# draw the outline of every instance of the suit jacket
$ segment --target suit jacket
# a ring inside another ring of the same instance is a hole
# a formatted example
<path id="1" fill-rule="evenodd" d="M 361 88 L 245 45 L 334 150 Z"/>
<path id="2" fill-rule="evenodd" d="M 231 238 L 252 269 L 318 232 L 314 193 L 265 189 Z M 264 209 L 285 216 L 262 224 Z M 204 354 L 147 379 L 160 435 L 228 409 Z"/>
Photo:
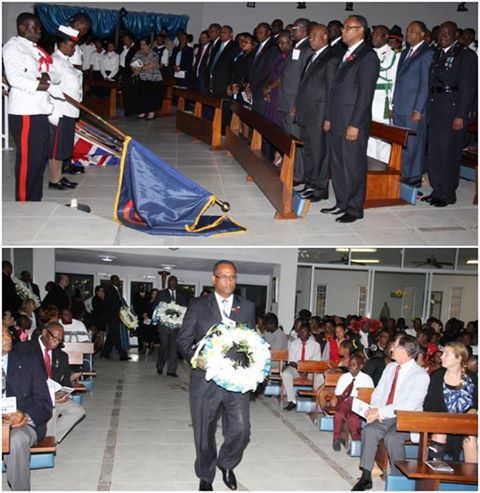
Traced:
<path id="1" fill-rule="evenodd" d="M 254 100 L 256 96 L 263 99 L 263 89 L 268 85 L 270 74 L 270 67 L 274 59 L 278 53 L 278 46 L 274 37 L 270 37 L 257 57 L 256 54 L 258 52 L 260 45 L 258 45 L 253 54 L 253 57 L 250 65 L 248 77 L 248 83 L 250 84 Z"/>
<path id="2" fill-rule="evenodd" d="M 208 88 L 207 81 L 207 65 L 209 54 L 211 47 L 211 43 L 209 43 L 207 47 L 204 55 L 200 63 L 200 58 L 202 47 L 200 47 L 193 67 L 193 71 L 192 75 L 193 81 L 193 87 L 201 92 L 207 92 Z M 198 70 L 198 77 L 197 74 L 197 68 Z"/>
<path id="3" fill-rule="evenodd" d="M 341 40 L 339 40 L 334 46 L 330 45 L 331 51 L 332 49 L 331 53 L 336 57 L 340 59 L 342 59 L 348 48 L 346 44 Z"/>
<path id="4" fill-rule="evenodd" d="M 71 386 L 70 376 L 71 378 L 71 370 L 68 361 L 68 355 L 58 347 L 52 351 L 51 363 L 52 365 L 52 372 L 51 379 L 63 386 Z M 15 346 L 15 351 L 23 353 L 28 353 L 34 356 L 40 365 L 41 373 L 46 382 L 48 376 L 45 364 L 44 355 L 38 338 L 28 341 L 26 341 Z"/>
<path id="5" fill-rule="evenodd" d="M 294 48 L 285 62 L 284 62 L 278 99 L 278 107 L 281 112 L 289 113 L 294 105 L 298 93 L 300 80 L 305 68 L 307 58 L 313 53 L 313 51 L 310 46 L 308 38 L 302 42 L 299 48 Z"/>
<path id="6" fill-rule="evenodd" d="M 175 82 L 183 87 L 186 87 L 191 84 L 193 71 L 193 49 L 187 46 L 182 50 L 182 54 L 179 67 L 180 71 L 185 71 L 185 78 L 176 78 L 174 73 Z M 180 49 L 177 45 L 173 50 L 170 59 L 170 66 L 173 67 L 176 63 L 176 57 Z"/>
<path id="7" fill-rule="evenodd" d="M 209 80 L 208 82 L 209 75 L 211 71 L 211 67 L 213 63 L 213 61 L 217 52 L 220 48 L 221 42 L 220 37 L 214 41 L 210 41 L 208 53 L 206 55 L 207 59 L 206 64 L 206 73 L 205 73 L 207 88 Z"/>
<path id="8" fill-rule="evenodd" d="M 2 310 L 3 312 L 7 310 L 11 312 L 15 316 L 22 303 L 22 300 L 18 294 L 17 294 L 15 286 L 10 276 L 2 272 Z"/>
<path id="9" fill-rule="evenodd" d="M 411 56 L 406 60 L 409 49 L 402 50 L 400 57 L 397 70 L 393 100 L 394 113 L 404 116 L 410 116 L 415 110 L 425 115 L 429 92 L 428 81 L 429 71 L 434 51 L 424 43 L 414 52 L 414 56 Z"/>
<path id="10" fill-rule="evenodd" d="M 227 97 L 226 90 L 229 84 L 234 60 L 241 50 L 233 40 L 231 40 L 224 49 L 220 55 L 215 65 L 211 68 L 212 72 L 210 74 L 210 82 L 209 87 L 213 95 L 220 97 Z"/>
<path id="11" fill-rule="evenodd" d="M 222 317 L 216 299 L 215 294 L 212 293 L 208 296 L 195 298 L 191 303 L 186 313 L 178 335 L 177 342 L 178 348 L 186 360 L 190 361 L 195 352 L 195 345 L 204 337 L 207 332 L 214 324 L 218 324 L 222 322 Z M 246 323 L 249 327 L 254 328 L 256 323 L 254 303 L 234 294 L 234 296 L 230 318 L 238 323 Z M 235 310 L 238 306 L 240 310 Z"/>
<path id="12" fill-rule="evenodd" d="M 408 372 L 402 378 L 400 385 L 396 386 L 394 403 L 387 405 L 386 404 L 392 385 L 398 363 L 394 362 L 388 364 L 385 369 L 379 382 L 372 395 L 371 402 L 371 406 L 379 409 L 380 416 L 383 418 L 394 418 L 396 410 L 422 411 L 423 407 L 423 403 L 428 389 L 430 378 L 426 370 L 425 370 L 414 361 L 407 370 L 400 370 Z"/>
<path id="13" fill-rule="evenodd" d="M 70 308 L 70 300 L 64 288 L 58 283 L 54 283 L 51 290 L 47 294 L 42 302 L 42 306 L 45 307 L 52 305 L 56 306 L 60 311 L 65 308 Z"/>
<path id="14" fill-rule="evenodd" d="M 124 305 L 123 298 L 121 292 L 118 292 L 114 286 L 111 285 L 105 289 L 105 309 L 108 321 L 117 321 L 119 316 L 119 309 Z"/>
<path id="15" fill-rule="evenodd" d="M 46 424 L 52 416 L 52 411 L 53 407 L 47 384 L 37 360 L 33 355 L 26 353 L 22 353 L 15 350 L 8 353 L 8 363 L 6 381 L 6 393 L 7 397 L 11 397 L 15 396 L 17 400 L 17 409 L 29 415 L 35 424 L 38 440 L 40 440 L 46 435 Z"/>
<path id="16" fill-rule="evenodd" d="M 349 59 L 339 65 L 335 77 L 330 94 L 330 105 L 327 112 L 326 119 L 331 121 L 331 133 L 344 135 L 348 127 L 352 126 L 360 129 L 368 135 L 372 118 L 372 104 L 380 68 L 380 62 L 377 55 L 371 46 L 365 41 L 350 54 Z"/>
<path id="17" fill-rule="evenodd" d="M 157 305 L 158 303 L 159 302 L 163 302 L 170 303 L 172 300 L 170 292 L 169 288 L 159 291 L 157 299 L 158 300 Z M 187 299 L 185 295 L 177 289 L 176 292 L 176 299 L 175 303 L 182 306 L 187 306 Z"/>
<path id="18" fill-rule="evenodd" d="M 336 73 L 338 65 L 340 60 L 332 55 L 330 48 L 326 48 L 313 62 L 306 66 L 298 87 L 298 93 L 295 104 L 296 108 L 296 120 L 299 125 L 305 126 L 323 122 L 325 115 L 328 111 L 329 97 L 331 89 Z"/>

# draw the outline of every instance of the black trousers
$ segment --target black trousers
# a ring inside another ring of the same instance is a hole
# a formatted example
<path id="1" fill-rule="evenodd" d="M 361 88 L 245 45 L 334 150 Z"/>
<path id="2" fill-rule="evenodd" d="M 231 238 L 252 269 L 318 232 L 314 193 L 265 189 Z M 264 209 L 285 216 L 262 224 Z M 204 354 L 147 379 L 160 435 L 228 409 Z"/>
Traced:
<path id="1" fill-rule="evenodd" d="M 250 393 L 229 392 L 210 381 L 205 381 L 205 371 L 197 369 L 192 371 L 190 382 L 190 403 L 196 453 L 195 470 L 197 477 L 211 483 L 214 479 L 217 465 L 229 469 L 234 469 L 240 462 L 250 437 Z M 215 436 L 218 418 L 222 415 L 222 429 L 224 440 L 217 457 L 217 450 Z"/>
<path id="2" fill-rule="evenodd" d="M 47 115 L 9 115 L 9 123 L 16 148 L 15 179 L 16 201 L 41 201 L 43 193 L 43 178 L 48 159 L 49 151 L 49 123 Z"/>
<path id="3" fill-rule="evenodd" d="M 332 182 L 336 198 L 336 207 L 340 208 L 350 215 L 357 218 L 363 218 L 363 204 L 365 200 L 366 190 L 366 183 L 368 167 L 366 149 L 367 151 L 368 131 L 362 128 L 356 141 L 347 141 L 344 134 L 329 134 L 329 147 L 331 168 Z"/>
<path id="4" fill-rule="evenodd" d="M 158 370 L 162 370 L 167 363 L 167 373 L 176 373 L 178 364 L 177 341 L 178 329 L 173 330 L 163 326 L 158 326 L 158 333 L 160 344 L 156 365 Z"/>
<path id="5" fill-rule="evenodd" d="M 121 358 L 127 356 L 125 349 L 121 346 L 120 325 L 119 321 L 117 318 L 116 320 L 112 320 L 107 323 L 107 334 L 105 342 L 101 352 L 102 357 L 109 356 L 114 346 Z"/>
<path id="6" fill-rule="evenodd" d="M 446 123 L 442 122 L 433 122 L 429 124 L 428 133 L 428 147 L 427 168 L 429 180 L 433 189 L 432 194 L 435 198 L 444 201 L 449 204 L 454 204 L 456 201 L 456 190 L 459 184 L 460 163 L 464 144 L 466 129 L 458 131 L 452 129 L 453 122 Z"/>
<path id="7" fill-rule="evenodd" d="M 310 125 L 300 125 L 300 137 L 304 142 L 303 154 L 304 160 L 304 175 L 305 181 L 319 189 L 316 195 L 324 198 L 328 198 L 328 186 L 330 174 L 329 158 L 327 146 L 327 136 L 323 129 L 323 118 L 322 120 Z"/>

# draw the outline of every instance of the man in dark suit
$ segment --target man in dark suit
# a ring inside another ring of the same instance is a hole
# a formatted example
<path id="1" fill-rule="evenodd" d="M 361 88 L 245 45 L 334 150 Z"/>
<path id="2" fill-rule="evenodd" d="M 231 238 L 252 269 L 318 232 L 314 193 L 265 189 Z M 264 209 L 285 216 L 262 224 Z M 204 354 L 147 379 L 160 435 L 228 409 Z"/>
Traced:
<path id="1" fill-rule="evenodd" d="M 426 146 L 427 126 L 426 114 L 428 97 L 428 75 L 433 54 L 433 50 L 425 43 L 426 27 L 422 21 L 414 21 L 407 26 L 406 37 L 410 48 L 401 53 L 397 71 L 393 100 L 393 121 L 395 125 L 411 129 L 416 134 L 408 136 L 407 146 L 402 151 L 402 160 L 401 181 L 412 186 L 420 186 L 424 169 L 424 163 Z"/>
<path id="2" fill-rule="evenodd" d="M 2 260 L 2 314 L 6 311 L 10 311 L 13 316 L 16 316 L 17 312 L 21 305 L 22 301 L 16 290 L 15 285 L 11 278 L 13 271 L 13 267 L 12 263 L 6 260 Z"/>
<path id="3" fill-rule="evenodd" d="M 227 391 L 213 382 L 205 380 L 205 372 L 200 361 L 196 369 L 192 371 L 190 383 L 190 402 L 196 452 L 195 473 L 200 479 L 200 490 L 212 490 L 212 485 L 215 475 L 216 464 L 222 472 L 224 483 L 231 489 L 237 489 L 237 483 L 233 470 L 240 462 L 250 434 L 249 409 L 250 397 L 248 393 L 245 394 Z M 194 299 L 188 309 L 178 336 L 178 347 L 187 361 L 191 361 L 195 351 L 195 345 L 199 343 L 213 325 L 223 321 L 231 323 L 244 323 L 251 327 L 255 327 L 255 307 L 253 303 L 234 294 L 238 272 L 233 262 L 221 260 L 214 265 L 212 280 L 215 288 L 215 293 Z M 215 439 L 216 423 L 221 412 L 224 441 L 217 458 Z"/>
<path id="4" fill-rule="evenodd" d="M 339 62 L 339 58 L 332 56 L 328 43 L 328 31 L 326 26 L 317 23 L 311 28 L 309 44 L 314 53 L 307 59 L 307 63 L 300 82 L 295 107 L 296 120 L 300 128 L 300 137 L 304 143 L 304 163 L 305 189 L 300 193 L 304 198 L 308 198 L 314 203 L 328 198 L 328 188 L 330 171 L 329 167 L 327 147 L 327 137 L 323 127 L 330 92 Z"/>
<path id="5" fill-rule="evenodd" d="M 208 31 L 202 31 L 199 37 L 199 45 L 198 50 L 193 68 L 193 85 L 194 89 L 200 92 L 204 93 L 208 93 L 207 76 L 206 71 L 210 46 L 210 42 L 209 38 Z"/>
<path id="6" fill-rule="evenodd" d="M 193 59 L 193 49 L 188 46 L 188 39 L 185 33 L 182 32 L 178 34 L 179 41 L 179 45 L 174 48 L 170 58 L 170 65 L 173 69 L 174 82 L 177 87 L 187 88 L 191 83 L 192 79 Z"/>
<path id="7" fill-rule="evenodd" d="M 21 272 L 20 278 L 25 284 L 27 288 L 29 288 L 40 300 L 40 293 L 38 285 L 34 283 L 33 282 L 31 274 L 29 271 L 25 270 Z"/>
<path id="8" fill-rule="evenodd" d="M 282 122 L 282 127 L 288 132 L 299 137 L 300 130 L 297 124 L 294 120 L 294 113 L 295 101 L 298 91 L 301 76 L 305 68 L 307 58 L 313 53 L 308 40 L 310 28 L 310 23 L 308 19 L 304 18 L 300 18 L 294 21 L 292 29 L 292 38 L 295 43 L 293 49 L 284 63 L 281 77 L 281 81 L 278 99 L 278 107 L 281 114 Z M 305 183 L 304 178 L 304 169 L 303 148 L 299 147 L 296 152 L 294 180 L 299 183 Z"/>
<path id="9" fill-rule="evenodd" d="M 220 37 L 221 33 L 221 28 L 220 24 L 216 23 L 212 23 L 208 29 L 209 40 L 210 40 L 208 56 L 207 61 L 207 69 L 205 73 L 205 82 L 208 88 L 209 82 L 209 77 L 211 66 L 213 62 L 215 56 L 220 47 L 221 43 Z"/>
<path id="10" fill-rule="evenodd" d="M 120 82 L 122 90 L 122 97 L 125 116 L 131 116 L 135 113 L 132 104 L 135 95 L 134 93 L 135 89 L 132 77 L 134 75 L 130 65 L 134 55 L 138 51 L 134 43 L 133 35 L 130 33 L 125 33 L 123 37 L 124 49 L 120 58 Z"/>
<path id="11" fill-rule="evenodd" d="M 264 88 L 268 85 L 270 74 L 270 66 L 274 58 L 278 52 L 278 47 L 275 40 L 271 35 L 271 29 L 269 23 L 261 22 L 255 30 L 255 34 L 258 44 L 255 50 L 248 74 L 246 92 L 253 98 L 252 109 L 261 115 L 265 115 L 266 109 L 266 103 L 263 92 Z"/>
<path id="12" fill-rule="evenodd" d="M 22 343 L 17 345 L 15 350 L 24 353 L 28 352 L 34 356 L 40 365 L 42 375 L 45 380 L 50 379 L 62 386 L 68 387 L 72 387 L 72 372 L 68 360 L 68 355 L 58 347 L 64 342 L 64 330 L 61 324 L 56 322 L 50 322 L 43 328 L 39 337 Z M 53 418 L 48 427 L 48 435 L 54 435 L 57 443 L 60 443 L 63 439 L 71 430 L 85 415 L 85 409 L 81 405 L 74 402 L 67 396 L 56 398 L 54 407 Z"/>
<path id="13" fill-rule="evenodd" d="M 112 275 L 110 279 L 111 283 L 105 290 L 105 303 L 107 319 L 107 335 L 106 340 L 101 352 L 101 356 L 109 360 L 111 351 L 115 347 L 120 357 L 121 362 L 131 359 L 128 355 L 125 349 L 121 345 L 119 312 L 121 307 L 126 304 L 123 298 L 120 288 L 121 284 L 118 275 Z"/>
<path id="14" fill-rule="evenodd" d="M 367 156 L 366 152 L 371 121 L 371 110 L 374 92 L 379 72 L 379 60 L 372 48 L 364 39 L 368 32 L 368 25 L 364 16 L 352 15 L 346 19 L 343 27 L 342 38 L 348 48 L 337 71 L 330 95 L 330 102 L 323 130 L 329 132 L 329 144 L 332 180 L 337 202 L 334 207 L 322 209 L 321 212 L 332 214 L 344 214 L 335 221 L 343 223 L 351 223 L 363 217 L 363 207 L 366 191 L 367 165 Z"/>
<path id="15" fill-rule="evenodd" d="M 176 371 L 178 366 L 177 339 L 178 329 L 171 329 L 160 324 L 158 327 L 158 333 L 160 341 L 160 347 L 157 359 L 157 372 L 159 375 L 163 373 L 163 368 L 167 363 L 167 376 L 177 377 Z M 178 279 L 172 275 L 168 279 L 168 288 L 160 291 L 158 294 L 158 302 L 173 303 L 183 306 L 187 306 L 187 300 L 185 295 L 177 290 Z"/>
<path id="16" fill-rule="evenodd" d="M 460 163 L 467 125 L 473 120 L 477 95 L 477 56 L 472 50 L 466 49 L 456 40 L 457 26 L 452 22 L 446 22 L 441 25 L 438 38 L 439 50 L 435 53 L 430 70 L 429 81 L 430 95 L 427 114 L 428 122 L 428 150 L 427 167 L 430 183 L 433 189 L 431 195 L 424 199 L 435 207 L 443 207 L 456 203 L 456 192 L 459 182 Z"/>
<path id="17" fill-rule="evenodd" d="M 52 404 L 47 385 L 39 364 L 32 355 L 12 351 L 12 339 L 7 327 L 2 326 L 2 397 L 17 397 L 16 407 L 23 415 L 16 427 L 10 430 L 10 452 L 2 456 L 7 469 L 7 480 L 11 489 L 16 491 L 30 490 L 30 448 L 46 435 L 46 424 L 52 415 Z"/>
<path id="18" fill-rule="evenodd" d="M 60 311 L 65 308 L 70 308 L 70 300 L 66 292 L 69 284 L 69 279 L 68 275 L 62 274 L 58 277 L 58 282 L 54 283 L 51 289 L 47 294 L 42 302 L 42 306 L 45 307 L 53 305 L 57 307 Z"/>
<path id="19" fill-rule="evenodd" d="M 329 43 L 333 54 L 338 58 L 342 59 L 344 55 L 347 50 L 347 45 L 343 42 L 342 37 L 342 31 L 343 27 L 342 23 L 338 20 L 333 20 L 328 23 L 328 31 Z"/>

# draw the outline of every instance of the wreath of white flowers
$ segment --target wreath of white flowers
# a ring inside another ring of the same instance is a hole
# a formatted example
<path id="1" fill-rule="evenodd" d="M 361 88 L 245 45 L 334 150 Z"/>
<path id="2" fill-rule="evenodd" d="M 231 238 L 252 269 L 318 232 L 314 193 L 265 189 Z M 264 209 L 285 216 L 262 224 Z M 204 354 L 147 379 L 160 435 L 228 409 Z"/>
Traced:
<path id="1" fill-rule="evenodd" d="M 16 277 L 14 276 L 10 276 L 15 286 L 16 291 L 22 300 L 32 299 L 35 304 L 35 309 L 40 308 L 40 299 L 31 289 L 27 287 L 25 283 Z"/>
<path id="2" fill-rule="evenodd" d="M 212 326 L 199 344 L 191 361 L 193 368 L 197 367 L 199 356 L 202 359 L 207 381 L 212 380 L 218 385 L 229 391 L 244 393 L 250 391 L 254 391 L 261 382 L 268 376 L 270 368 L 270 346 L 257 331 L 243 324 L 233 326 L 222 324 Z M 227 353 L 242 357 L 243 361 L 229 357 Z"/>
<path id="3" fill-rule="evenodd" d="M 186 307 L 173 303 L 160 302 L 155 309 L 152 318 L 152 322 L 159 323 L 164 326 L 171 329 L 178 329 L 181 327 L 186 311 Z"/>
<path id="4" fill-rule="evenodd" d="M 128 330 L 134 330 L 138 328 L 139 323 L 137 315 L 132 311 L 130 307 L 125 305 L 120 308 L 119 315 L 121 322 L 125 325 Z"/>

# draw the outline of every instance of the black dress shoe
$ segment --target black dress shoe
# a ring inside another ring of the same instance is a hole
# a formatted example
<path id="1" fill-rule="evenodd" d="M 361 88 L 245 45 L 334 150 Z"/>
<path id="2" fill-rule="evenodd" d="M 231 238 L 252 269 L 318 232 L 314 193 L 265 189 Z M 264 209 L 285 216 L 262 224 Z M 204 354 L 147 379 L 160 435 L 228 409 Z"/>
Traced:
<path id="1" fill-rule="evenodd" d="M 328 196 L 322 195 L 319 196 L 314 194 L 312 194 L 308 197 L 305 197 L 309 199 L 311 203 L 314 203 L 325 200 L 328 200 Z"/>
<path id="2" fill-rule="evenodd" d="M 201 480 L 199 486 L 199 491 L 213 491 L 213 488 L 212 483 L 210 483 L 204 480 Z"/>
<path id="3" fill-rule="evenodd" d="M 167 376 L 175 377 L 179 377 L 178 376 L 176 373 L 171 372 L 167 372 Z"/>
<path id="4" fill-rule="evenodd" d="M 341 444 L 340 439 L 336 439 L 335 441 L 334 439 L 332 446 L 333 450 L 337 452 L 341 451 Z"/>
<path id="5" fill-rule="evenodd" d="M 449 204 L 446 202 L 442 200 L 438 199 L 435 199 L 430 202 L 431 207 L 432 206 L 437 207 L 447 207 Z"/>
<path id="6" fill-rule="evenodd" d="M 431 202 L 435 200 L 436 200 L 433 195 L 427 195 L 429 196 L 425 196 L 420 199 L 422 200 L 420 201 L 429 203 Z"/>
<path id="7" fill-rule="evenodd" d="M 61 182 L 55 183 L 49 182 L 48 184 L 48 188 L 50 189 L 61 190 L 63 191 L 68 189 L 70 187 L 68 187 L 64 184 Z"/>
<path id="8" fill-rule="evenodd" d="M 322 213 L 327 214 L 339 215 L 337 214 L 344 214 L 345 211 L 344 211 L 339 208 L 335 206 L 335 207 L 327 208 L 323 208 L 319 211 Z"/>
<path id="9" fill-rule="evenodd" d="M 85 170 L 83 166 L 76 166 L 70 165 L 68 166 L 64 166 L 63 169 L 63 173 L 70 174 L 74 174 L 72 175 L 79 174 L 84 174 L 85 172 Z"/>
<path id="10" fill-rule="evenodd" d="M 294 402 L 289 402 L 283 409 L 287 411 L 290 411 L 296 408 L 296 403 Z"/>
<path id="11" fill-rule="evenodd" d="M 226 469 L 220 466 L 218 466 L 218 467 L 222 473 L 223 480 L 225 484 L 228 488 L 232 490 L 236 490 L 237 488 L 237 481 L 234 473 L 233 470 Z"/>
<path id="12" fill-rule="evenodd" d="M 346 213 L 343 216 L 336 218 L 336 222 L 345 223 L 352 223 L 362 218 L 352 216 Z"/>
<path id="13" fill-rule="evenodd" d="M 120 361 L 125 361 L 133 359 L 131 357 L 126 355 L 127 356 L 124 356 L 120 357 Z"/>
<path id="14" fill-rule="evenodd" d="M 351 491 L 363 491 L 371 489 L 373 485 L 372 481 L 362 478 L 360 478 L 360 479 L 353 487 Z"/>
<path id="15" fill-rule="evenodd" d="M 157 373 L 158 375 L 162 375 L 163 374 L 163 370 L 162 369 L 158 369 L 157 367 Z"/>
<path id="16" fill-rule="evenodd" d="M 299 192 L 300 196 L 301 196 L 304 198 L 308 198 L 311 194 L 317 190 L 314 186 L 309 185 L 305 185 L 304 189 L 300 191 Z"/>
<path id="17" fill-rule="evenodd" d="M 63 178 L 60 181 L 60 183 L 64 184 L 67 188 L 73 188 L 77 187 L 78 183 L 74 182 L 72 182 L 65 177 L 61 177 Z"/>

